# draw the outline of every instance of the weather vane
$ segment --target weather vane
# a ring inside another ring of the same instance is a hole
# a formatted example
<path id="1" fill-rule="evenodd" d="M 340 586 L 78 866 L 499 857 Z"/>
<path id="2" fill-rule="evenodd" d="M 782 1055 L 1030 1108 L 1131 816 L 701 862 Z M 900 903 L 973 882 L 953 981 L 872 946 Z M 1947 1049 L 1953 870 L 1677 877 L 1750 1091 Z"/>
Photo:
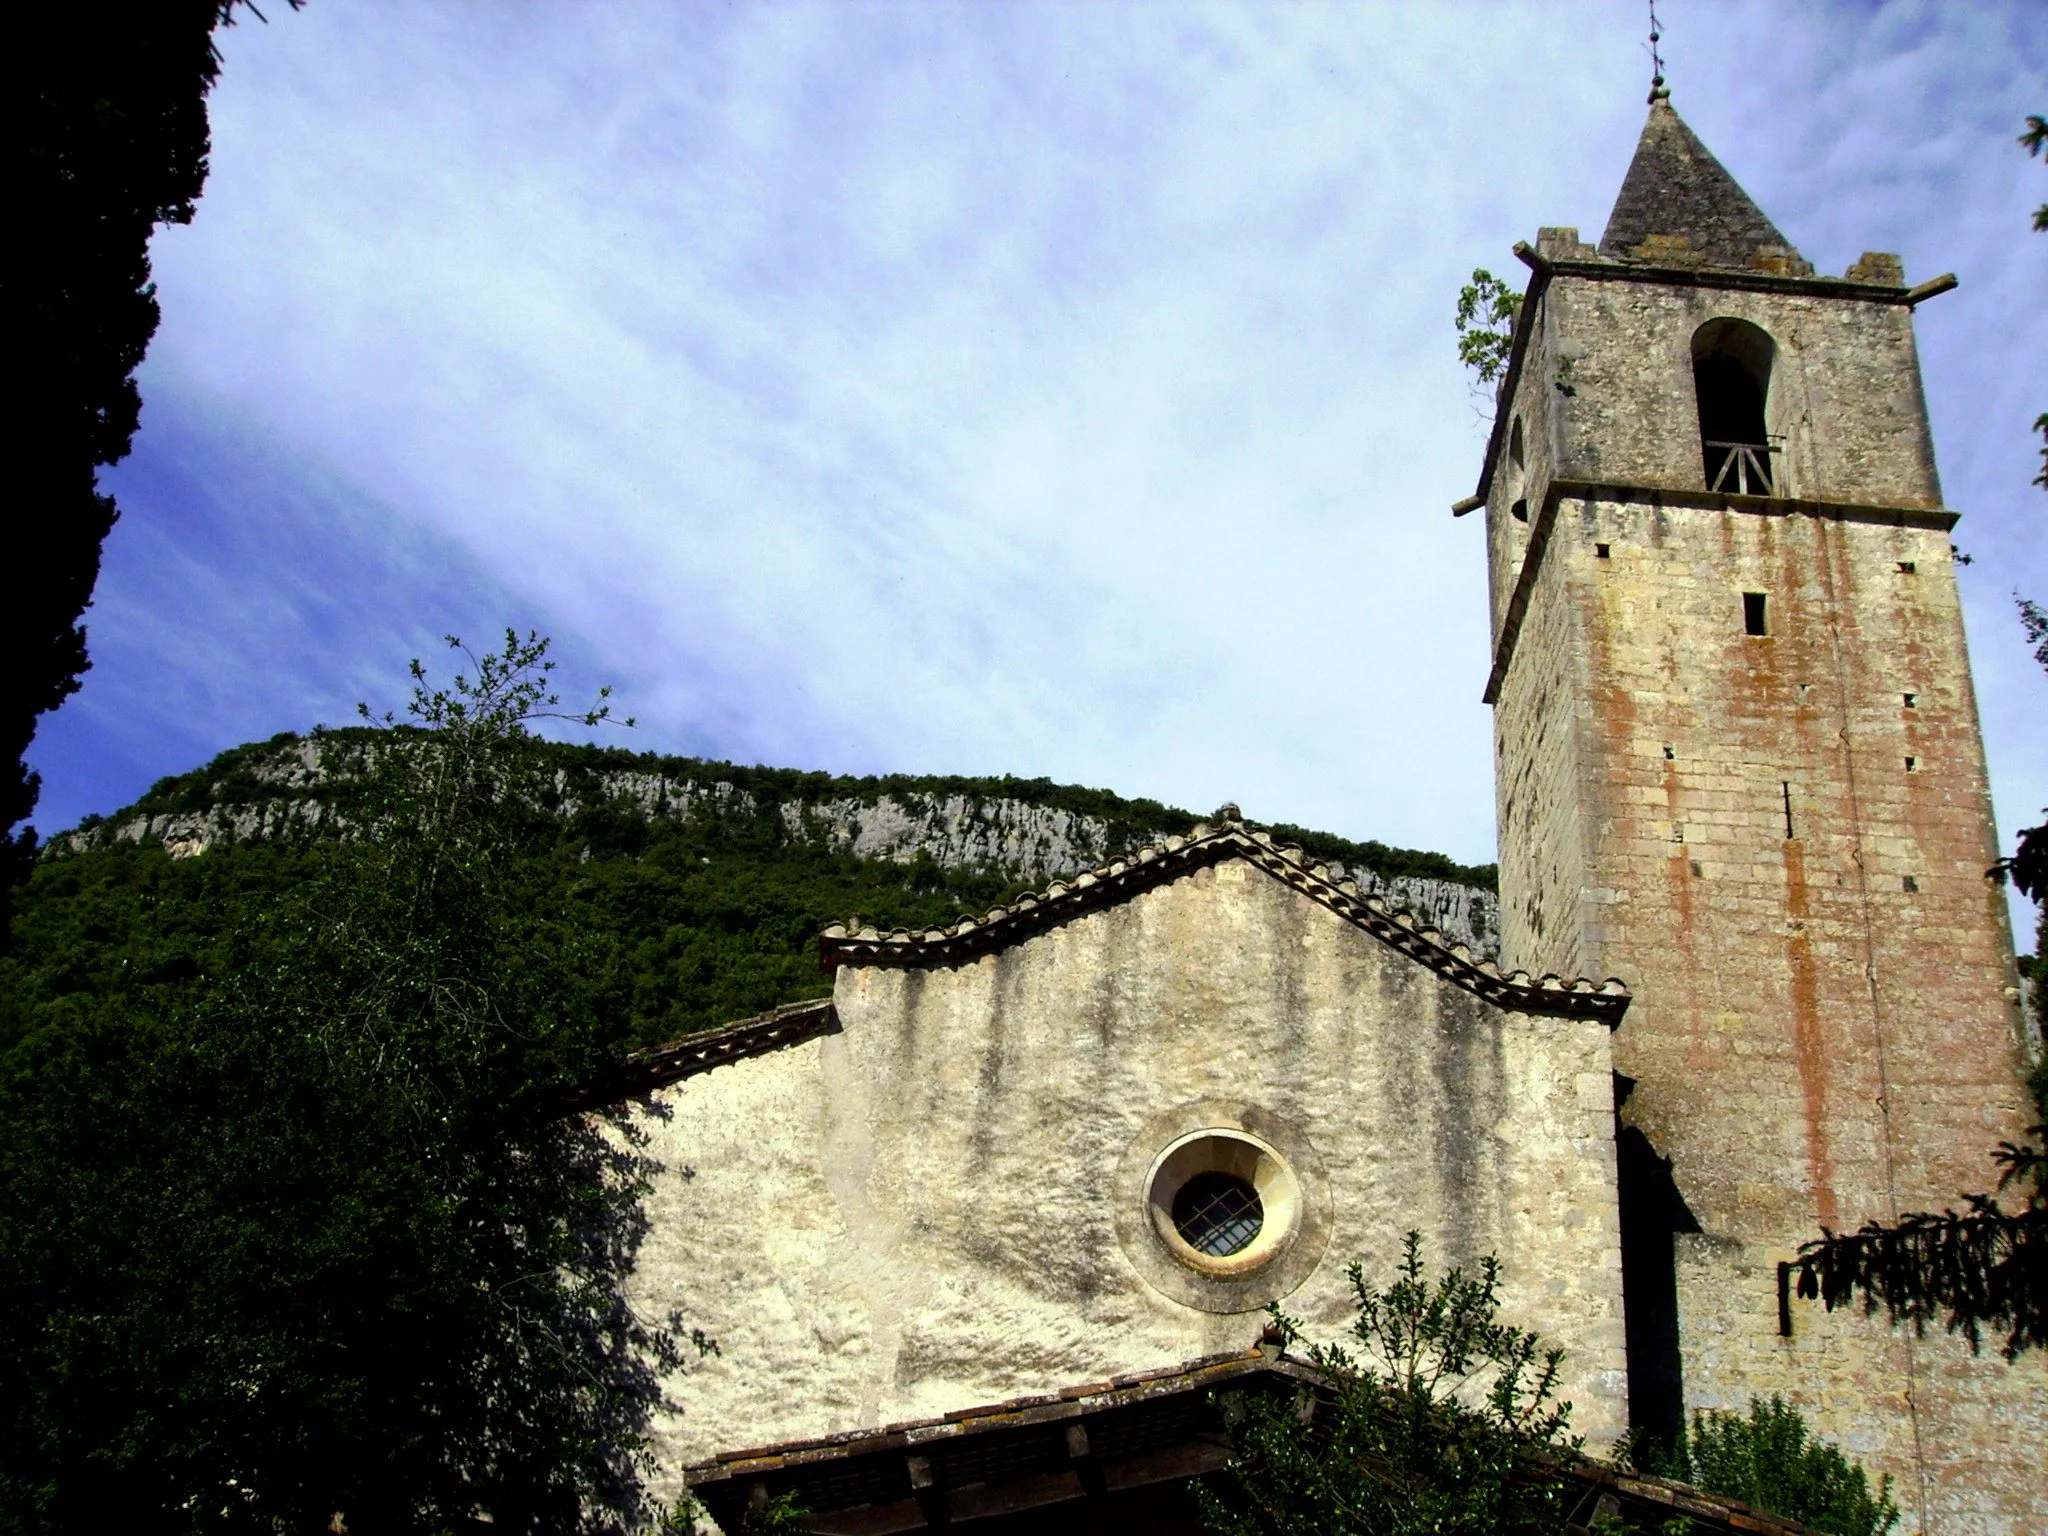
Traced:
<path id="1" fill-rule="evenodd" d="M 1664 66 L 1658 47 L 1661 37 L 1661 26 L 1655 10 L 1655 0 L 1649 0 L 1649 16 L 1650 26 L 1648 47 L 1653 68 L 1652 88 L 1650 98 L 1653 102 L 1669 96 L 1663 72 Z"/>

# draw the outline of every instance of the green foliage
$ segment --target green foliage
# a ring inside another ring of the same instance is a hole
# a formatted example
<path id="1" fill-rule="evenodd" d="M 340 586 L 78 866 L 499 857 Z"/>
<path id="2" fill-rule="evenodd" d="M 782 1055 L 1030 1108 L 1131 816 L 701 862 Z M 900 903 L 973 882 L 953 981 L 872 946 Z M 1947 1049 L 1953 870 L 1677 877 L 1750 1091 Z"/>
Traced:
<path id="1" fill-rule="evenodd" d="M 1341 863 L 1353 870 L 1370 870 L 1384 877 L 1435 879 L 1491 891 L 1497 890 L 1497 865 L 1464 866 L 1438 853 L 1392 847 L 1373 840 L 1361 843 L 1281 822 L 1267 828 L 1278 843 L 1300 846 L 1312 860 Z"/>
<path id="2" fill-rule="evenodd" d="M 1455 325 L 1458 338 L 1458 353 L 1461 363 L 1472 370 L 1478 385 L 1493 385 L 1504 375 L 1510 355 L 1515 322 L 1522 297 L 1485 269 L 1475 269 L 1470 282 L 1461 289 L 1457 303 Z"/>
<path id="3" fill-rule="evenodd" d="M 786 1491 L 768 1498 L 762 1503 L 751 1505 L 743 1514 L 734 1536 L 775 1536 L 804 1531 L 808 1512 L 795 1493 Z M 662 1536 L 695 1536 L 704 1512 L 701 1505 L 686 1497 L 681 1503 L 665 1512 L 657 1527 Z"/>
<path id="4" fill-rule="evenodd" d="M 2044 671 L 2048 673 L 2048 611 L 2033 601 L 2015 594 L 2015 601 L 2027 642 L 2033 647 L 2032 654 L 2036 662 Z M 2037 871 L 2036 879 L 2043 897 L 2048 897 L 2048 863 Z M 2043 417 L 2044 430 L 2048 430 L 2048 416 Z M 2031 891 L 2031 887 L 2023 885 L 2023 889 Z"/>
<path id="5" fill-rule="evenodd" d="M 1338 1344 L 1310 1344 L 1306 1357 L 1328 1382 L 1327 1392 L 1292 1403 L 1248 1396 L 1235 1431 L 1237 1450 L 1224 1472 L 1196 1489 L 1205 1521 L 1224 1536 L 1282 1536 L 1286 1533 L 1340 1533 L 1344 1536 L 1490 1536 L 1498 1530 L 1563 1531 L 1566 1513 L 1557 1462 L 1576 1454 L 1579 1441 L 1566 1436 L 1570 1407 L 1552 1399 L 1561 1350 L 1543 1348 L 1539 1337 L 1499 1321 L 1497 1262 L 1486 1257 L 1476 1278 L 1455 1269 L 1431 1283 L 1423 1277 L 1419 1233 L 1409 1233 L 1397 1279 L 1383 1291 L 1370 1286 L 1356 1262 L 1348 1271 L 1359 1313 L 1350 1333 L 1358 1354 Z M 1274 1306 L 1272 1316 L 1290 1343 L 1300 1338 L 1299 1327 Z"/>
<path id="6" fill-rule="evenodd" d="M 0 1522 L 23 1532 L 124 1527 L 164 1530 L 423 1530 L 612 1530 L 643 1518 L 644 1425 L 681 1353 L 673 1326 L 637 1317 L 619 1293 L 640 1234 L 645 1168 L 627 1128 L 555 1113 L 559 1092 L 614 1058 L 622 1023 L 601 979 L 614 958 L 561 894 L 522 883 L 523 846 L 546 816 L 534 804 L 552 778 L 526 724 L 552 711 L 542 641 L 512 638 L 445 690 L 416 684 L 413 729 L 378 732 L 355 796 L 363 835 L 314 850 L 257 849 L 249 859 L 170 862 L 149 849 L 51 867 L 103 899 L 59 918 L 84 952 L 9 989 L 0 1101 L 0 1352 L 8 1364 Z M 93 947 L 93 927 L 140 917 L 125 942 Z"/>
<path id="7" fill-rule="evenodd" d="M 843 776 L 567 743 L 541 742 L 535 748 L 547 754 L 560 786 L 552 801 L 590 807 L 605 798 L 601 785 L 606 774 L 631 773 L 682 783 L 729 785 L 737 798 L 803 808 L 849 799 L 871 804 L 890 796 L 912 803 L 961 797 L 973 803 L 1000 800 L 1099 820 L 1113 849 L 1190 831 L 1197 816 L 1146 798 L 1126 798 L 1105 790 L 1006 776 L 908 775 Z M 90 827 L 118 824 L 131 816 L 162 816 L 237 809 L 346 802 L 347 785 L 331 772 L 283 775 L 279 765 L 308 741 L 343 756 L 365 733 L 347 729 L 318 731 L 310 739 L 287 733 L 227 750 L 199 769 L 160 780 L 128 809 L 109 818 L 93 818 Z M 1389 877 L 1436 878 L 1493 890 L 1495 866 L 1464 866 L 1438 853 L 1350 840 L 1285 823 L 1267 828 L 1282 842 L 1299 842 L 1312 856 Z M 605 817 L 593 812 L 583 826 L 603 834 Z"/>
<path id="8" fill-rule="evenodd" d="M 1603 1513 L 1596 1514 L 1588 1528 L 1592 1536 L 1646 1536 L 1645 1528 L 1617 1515 Z M 1695 1528 L 1693 1520 L 1685 1516 L 1676 1516 L 1657 1523 L 1654 1528 L 1655 1536 L 1691 1536 Z"/>
<path id="9" fill-rule="evenodd" d="M 608 774 L 629 773 L 683 783 L 728 785 L 735 799 L 811 808 L 824 801 L 849 799 L 872 804 L 887 796 L 914 801 L 962 797 L 976 801 L 996 798 L 1102 820 L 1117 846 L 1190 830 L 1197 817 L 1148 799 L 1127 799 L 1107 791 L 1008 776 L 903 775 L 842 776 L 566 743 L 540 743 L 558 777 L 559 791 L 551 800 L 589 806 L 605 799 L 601 783 Z M 130 810 L 137 815 L 160 815 L 295 802 L 329 803 L 346 798 L 346 785 L 323 773 L 282 778 L 278 762 L 301 745 L 301 738 L 289 733 L 232 749 L 197 770 L 158 781 Z M 1347 843 L 1356 855 L 1377 848 L 1392 862 L 1380 873 L 1409 873 L 1402 860 L 1435 861 L 1460 870 L 1439 855 Z M 362 732 L 344 730 L 317 732 L 313 740 L 344 756 Z M 1359 866 L 1381 869 L 1366 857 Z"/>
<path id="10" fill-rule="evenodd" d="M 1632 1456 L 1642 1470 L 1692 1484 L 1698 1488 L 1804 1524 L 1830 1536 L 1884 1536 L 1898 1521 L 1901 1513 L 1890 1495 L 1890 1476 L 1884 1478 L 1873 1496 L 1863 1470 L 1827 1442 L 1811 1438 L 1802 1415 L 1775 1395 L 1768 1402 L 1752 1399 L 1747 1416 L 1719 1411 L 1696 1412 L 1689 1432 L 1662 1454 L 1634 1446 Z"/>
<path id="11" fill-rule="evenodd" d="M 742 1519 L 739 1536 L 779 1536 L 783 1533 L 805 1531 L 805 1509 L 792 1491 L 773 1496 L 760 1506 L 750 1508 Z"/>
<path id="12" fill-rule="evenodd" d="M 911 804 L 961 797 L 972 804 L 998 800 L 1100 820 L 1111 851 L 1191 830 L 1197 816 L 1146 798 L 1126 798 L 1104 790 L 1008 776 L 906 775 L 842 776 L 566 743 L 539 742 L 558 780 L 548 803 L 574 806 L 558 841 L 578 853 L 637 852 L 640 839 L 667 835 L 643 813 L 605 808 L 604 776 L 628 772 L 678 784 L 730 785 L 734 801 L 747 801 L 763 816 L 762 834 L 782 825 L 779 806 L 808 810 L 828 801 L 876 802 L 890 796 Z M 262 807 L 345 807 L 348 791 L 344 776 L 326 771 L 285 775 L 279 766 L 307 743 L 332 751 L 341 762 L 365 734 L 357 730 L 324 730 L 307 739 L 288 733 L 231 749 L 197 770 L 159 780 L 128 810 L 94 822 L 100 829 L 135 816 L 161 816 Z M 1440 879 L 1491 891 L 1497 887 L 1495 865 L 1464 866 L 1438 853 L 1356 841 L 1287 824 L 1267 828 L 1282 842 L 1298 842 L 1312 856 L 1383 876 Z M 713 814 L 730 827 L 743 813 L 722 808 Z"/>
<path id="13" fill-rule="evenodd" d="M 791 837 L 778 817 L 750 815 L 684 822 L 592 812 L 568 825 L 533 817 L 495 872 L 510 904 L 527 911 L 553 913 L 585 941 L 585 958 L 570 978 L 588 1014 L 612 1022 L 620 1050 L 679 1037 L 830 989 L 818 962 L 817 937 L 825 923 L 857 911 L 888 926 L 929 927 L 952 919 L 963 906 L 986 908 L 1010 887 L 1003 873 L 945 871 L 926 858 L 906 864 L 851 856 Z M 114 842 L 88 853 L 45 860 L 23 896 L 15 953 L 0 961 L 0 1047 L 20 1033 L 30 1015 L 80 998 L 101 997 L 160 1007 L 209 990 L 233 957 L 238 913 L 344 877 L 353 855 L 346 842 L 311 840 L 244 841 L 197 857 L 175 858 L 159 846 Z"/>
<path id="14" fill-rule="evenodd" d="M 2035 942 L 2033 955 L 2018 955 L 2019 968 L 2032 984 L 2032 1007 L 2038 1022 L 2048 1028 L 2048 808 L 2043 808 L 2044 822 L 2018 832 L 2014 854 L 1993 866 L 1992 876 L 2010 881 L 2036 904 Z M 2015 592 L 2015 604 L 2035 662 L 2048 674 L 2048 610 Z M 2028 1077 L 2038 1121 L 2048 1123 L 2048 1056 L 2035 1063 Z M 2035 1132 L 2048 1144 L 2048 1124 Z M 2040 1154 L 2034 1152 L 2037 1180 L 2043 1176 L 2039 1170 Z M 2048 434 L 2048 414 L 2039 423 Z M 2044 463 L 2048 463 L 2048 451 L 2044 451 Z M 2048 483 L 2048 471 L 2044 471 L 2044 483 Z"/>
<path id="15" fill-rule="evenodd" d="M 1922 1333 L 1929 1322 L 1943 1318 L 1949 1332 L 1962 1334 L 1976 1351 L 1986 1326 L 2007 1331 L 2003 1351 L 2008 1361 L 2029 1350 L 2048 1348 L 2048 1206 L 2040 1191 L 2043 1162 L 2039 1149 L 2006 1143 L 1994 1154 L 2005 1170 L 2002 1185 L 2026 1174 L 2034 1184 L 2024 1208 L 2008 1212 L 1992 1195 L 1966 1195 L 1966 1211 L 1913 1212 L 1889 1224 L 1869 1223 L 1855 1233 L 1836 1234 L 1823 1228 L 1823 1237 L 1804 1245 L 1791 1265 L 1799 1297 L 1821 1299 L 1829 1309 L 1861 1301 L 1866 1314 L 1884 1309 L 1892 1323 L 1906 1322 Z"/>

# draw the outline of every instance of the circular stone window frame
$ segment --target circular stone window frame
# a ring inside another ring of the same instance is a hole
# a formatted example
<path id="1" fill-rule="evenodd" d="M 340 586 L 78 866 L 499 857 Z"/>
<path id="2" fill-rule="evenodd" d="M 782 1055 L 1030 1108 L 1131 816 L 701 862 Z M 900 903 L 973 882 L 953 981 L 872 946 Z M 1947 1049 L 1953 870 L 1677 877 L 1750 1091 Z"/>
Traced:
<path id="1" fill-rule="evenodd" d="M 1306 1135 L 1288 1121 L 1260 1107 L 1235 1100 L 1206 1099 L 1155 1115 L 1128 1145 L 1113 1181 L 1117 1233 L 1125 1255 L 1147 1285 L 1181 1304 L 1216 1315 L 1255 1312 L 1295 1291 L 1316 1270 L 1327 1248 L 1332 1224 L 1329 1182 L 1323 1161 Z M 1259 1193 L 1264 1217 L 1259 1235 L 1239 1253 L 1218 1257 L 1197 1250 L 1179 1234 L 1172 1217 L 1173 1197 L 1190 1178 L 1214 1170 L 1244 1178 Z"/>

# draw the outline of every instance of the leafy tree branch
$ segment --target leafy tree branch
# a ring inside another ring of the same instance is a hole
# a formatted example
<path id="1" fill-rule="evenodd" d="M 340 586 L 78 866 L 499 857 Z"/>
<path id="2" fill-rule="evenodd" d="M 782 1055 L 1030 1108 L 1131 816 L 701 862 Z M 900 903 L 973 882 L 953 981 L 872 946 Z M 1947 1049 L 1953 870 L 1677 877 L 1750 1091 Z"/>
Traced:
<path id="1" fill-rule="evenodd" d="M 1460 362 L 1472 371 L 1477 386 L 1494 385 L 1504 376 L 1512 347 L 1514 327 L 1522 296 L 1484 269 L 1475 269 L 1469 282 L 1459 292 L 1455 321 Z"/>
<path id="2" fill-rule="evenodd" d="M 1828 1536 L 1887 1536 L 1902 1515 L 1891 1495 L 1891 1478 L 1885 1475 L 1873 1495 L 1864 1470 L 1831 1445 L 1812 1437 L 1802 1416 L 1777 1396 L 1766 1400 L 1752 1400 L 1747 1414 L 1710 1410 L 1694 1414 L 1690 1428 L 1666 1451 L 1631 1444 L 1630 1457 L 1641 1470 L 1675 1479 L 1799 1522 Z"/>

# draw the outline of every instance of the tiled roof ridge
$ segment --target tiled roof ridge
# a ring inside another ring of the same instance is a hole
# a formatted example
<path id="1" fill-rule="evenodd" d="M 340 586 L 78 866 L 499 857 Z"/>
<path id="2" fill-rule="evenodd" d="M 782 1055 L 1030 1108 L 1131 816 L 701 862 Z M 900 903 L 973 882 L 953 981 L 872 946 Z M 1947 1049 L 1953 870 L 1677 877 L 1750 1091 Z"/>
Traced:
<path id="1" fill-rule="evenodd" d="M 827 998 L 782 1005 L 720 1028 L 636 1051 L 599 1079 L 576 1086 L 562 1097 L 564 1110 L 589 1109 L 637 1098 L 670 1084 L 725 1064 L 798 1044 L 821 1035 L 837 1033 L 841 1026 L 832 1000 Z"/>
<path id="2" fill-rule="evenodd" d="M 1190 834 L 1145 845 L 1118 858 L 945 928 L 883 931 L 871 926 L 829 925 L 821 938 L 821 964 L 829 971 L 841 964 L 916 965 L 958 963 L 1129 897 L 1203 865 L 1240 856 L 1467 991 L 1510 1011 L 1573 1017 L 1600 1017 L 1616 1025 L 1631 999 L 1621 980 L 1532 976 L 1522 969 L 1504 973 L 1492 957 L 1477 956 L 1462 942 L 1447 942 L 1442 932 L 1361 889 L 1355 879 L 1337 876 L 1328 866 L 1312 862 L 1300 847 L 1278 845 L 1267 831 L 1249 829 L 1227 806 L 1221 826 L 1198 822 Z"/>

